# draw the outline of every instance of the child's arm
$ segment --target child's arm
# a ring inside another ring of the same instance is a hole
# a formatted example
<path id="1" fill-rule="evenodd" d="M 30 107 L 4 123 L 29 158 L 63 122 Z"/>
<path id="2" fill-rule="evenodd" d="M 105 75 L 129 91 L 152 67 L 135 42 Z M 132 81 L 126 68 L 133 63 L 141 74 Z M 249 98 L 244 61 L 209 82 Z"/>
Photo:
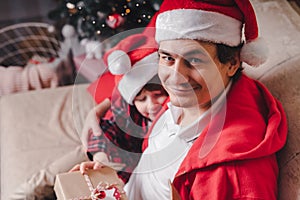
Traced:
<path id="1" fill-rule="evenodd" d="M 94 134 L 96 136 L 100 136 L 102 133 L 102 131 L 99 125 L 100 118 L 104 117 L 104 116 L 109 109 L 111 105 L 111 103 L 109 99 L 107 98 L 93 108 L 88 114 L 85 121 L 83 128 L 81 137 L 82 139 L 82 141 L 85 147 L 87 147 L 88 138 L 89 138 L 91 134 Z"/>
<path id="2" fill-rule="evenodd" d="M 96 112 L 96 115 L 100 118 L 104 117 L 106 113 L 110 108 L 111 106 L 111 102 L 109 98 L 107 98 L 105 99 L 94 108 Z"/>
<path id="3" fill-rule="evenodd" d="M 109 161 L 107 154 L 103 152 L 98 152 L 94 154 L 93 157 L 93 161 L 95 161 L 105 164 L 107 164 Z"/>

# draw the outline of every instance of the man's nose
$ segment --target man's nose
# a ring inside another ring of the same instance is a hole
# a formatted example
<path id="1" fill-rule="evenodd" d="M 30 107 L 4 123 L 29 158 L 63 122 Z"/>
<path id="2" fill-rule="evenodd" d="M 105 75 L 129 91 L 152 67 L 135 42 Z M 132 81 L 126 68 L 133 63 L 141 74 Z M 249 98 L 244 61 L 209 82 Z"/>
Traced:
<path id="1" fill-rule="evenodd" d="M 175 61 L 174 66 L 172 74 L 172 78 L 174 82 L 174 83 L 178 84 L 182 83 L 186 83 L 188 79 L 188 67 L 186 65 L 186 61 L 182 58 Z"/>

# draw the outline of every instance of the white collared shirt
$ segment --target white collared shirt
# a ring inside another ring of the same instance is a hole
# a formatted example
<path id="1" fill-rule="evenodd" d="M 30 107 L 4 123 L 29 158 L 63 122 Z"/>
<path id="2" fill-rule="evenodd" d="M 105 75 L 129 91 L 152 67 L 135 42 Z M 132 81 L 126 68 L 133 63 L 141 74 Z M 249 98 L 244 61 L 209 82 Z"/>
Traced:
<path id="1" fill-rule="evenodd" d="M 231 82 L 219 98 L 214 103 L 209 110 L 204 113 L 196 120 L 188 126 L 182 127 L 176 123 L 182 112 L 182 108 L 173 106 L 170 102 L 168 105 L 169 109 L 161 116 L 154 126 L 148 141 L 148 146 L 141 157 L 138 165 L 134 171 L 124 189 L 128 195 L 128 199 L 133 200 L 143 200 L 147 199 L 151 200 L 155 199 L 164 200 L 170 200 L 170 189 L 167 181 L 173 181 L 173 180 L 183 160 L 194 142 L 199 136 L 202 131 L 207 125 L 211 118 L 211 113 L 215 113 L 224 105 L 224 101 L 231 84 Z"/>

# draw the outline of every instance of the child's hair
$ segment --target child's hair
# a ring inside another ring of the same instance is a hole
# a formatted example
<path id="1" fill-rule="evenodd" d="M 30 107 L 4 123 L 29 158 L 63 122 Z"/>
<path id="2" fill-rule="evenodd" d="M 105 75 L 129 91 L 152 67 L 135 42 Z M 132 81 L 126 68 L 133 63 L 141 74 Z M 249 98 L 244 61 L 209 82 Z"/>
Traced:
<path id="1" fill-rule="evenodd" d="M 168 94 L 165 90 L 161 84 L 161 82 L 158 76 L 159 75 L 155 75 L 139 92 L 136 96 L 139 96 L 144 88 L 145 90 L 150 91 L 158 91 L 158 90 L 163 92 L 167 97 L 168 95 Z"/>

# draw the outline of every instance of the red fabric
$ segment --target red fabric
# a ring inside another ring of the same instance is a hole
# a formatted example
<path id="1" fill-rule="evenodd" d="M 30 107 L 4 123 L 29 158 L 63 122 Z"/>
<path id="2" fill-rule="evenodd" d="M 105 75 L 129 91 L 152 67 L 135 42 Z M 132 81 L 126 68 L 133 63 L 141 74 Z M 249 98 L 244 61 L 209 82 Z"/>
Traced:
<path id="1" fill-rule="evenodd" d="M 136 62 L 137 62 L 156 51 L 157 51 L 158 45 L 155 40 L 155 39 L 151 37 L 147 37 L 147 34 L 145 34 L 139 33 L 141 34 L 136 34 L 129 36 L 120 42 L 115 46 L 105 53 L 103 57 L 104 62 L 108 65 L 108 58 L 111 54 L 113 52 L 117 50 L 121 50 L 127 53 L 130 59 L 132 67 Z"/>
<path id="2" fill-rule="evenodd" d="M 88 86 L 87 90 L 91 95 L 97 104 L 98 104 L 104 100 L 105 98 L 111 99 L 112 93 L 113 92 L 116 85 L 115 78 L 116 77 L 109 72 L 106 72 Z M 112 114 L 111 109 L 109 109 L 106 114 L 104 118 L 107 119 L 111 118 L 112 116 Z"/>
<path id="3" fill-rule="evenodd" d="M 111 72 L 106 72 L 96 80 L 89 85 L 87 89 L 87 90 L 91 95 L 94 99 L 97 104 L 98 104 L 107 98 L 111 99 L 112 93 L 115 87 L 115 76 L 110 73 Z"/>
<path id="4" fill-rule="evenodd" d="M 235 0 L 235 2 L 239 8 L 242 12 L 244 17 L 243 21 L 245 24 L 244 34 L 245 36 L 246 41 L 250 41 L 256 39 L 258 36 L 258 26 L 255 13 L 250 1 L 247 1 Z"/>
<path id="5" fill-rule="evenodd" d="M 151 20 L 148 24 L 146 28 L 144 30 L 142 34 L 147 35 L 147 37 L 151 37 L 155 38 L 155 30 L 157 15 L 158 17 L 159 12 L 156 12 L 154 16 L 153 16 Z"/>
<path id="6" fill-rule="evenodd" d="M 190 9 L 203 10 L 217 12 L 231 17 L 243 22 L 243 14 L 236 4 L 234 0 L 214 0 L 206 1 L 186 0 L 179 0 L 175 1 L 171 0 L 164 0 L 162 4 L 161 5 L 159 12 L 160 13 L 167 11 L 178 9 Z M 244 3 L 250 0 L 246 0 L 242 2 Z"/>
<path id="7" fill-rule="evenodd" d="M 212 200 L 227 199 L 276 199 L 277 193 L 277 183 L 278 167 L 275 153 L 281 149 L 285 143 L 287 135 L 287 121 L 283 110 L 280 104 L 262 84 L 247 77 L 243 74 L 233 85 L 227 97 L 226 107 L 227 111 L 222 110 L 217 114 L 206 128 L 196 140 L 181 165 L 177 173 L 173 182 L 176 188 L 183 199 L 208 199 Z M 224 112 L 226 117 L 224 122 Z M 145 143 L 143 147 L 148 146 Z"/>

